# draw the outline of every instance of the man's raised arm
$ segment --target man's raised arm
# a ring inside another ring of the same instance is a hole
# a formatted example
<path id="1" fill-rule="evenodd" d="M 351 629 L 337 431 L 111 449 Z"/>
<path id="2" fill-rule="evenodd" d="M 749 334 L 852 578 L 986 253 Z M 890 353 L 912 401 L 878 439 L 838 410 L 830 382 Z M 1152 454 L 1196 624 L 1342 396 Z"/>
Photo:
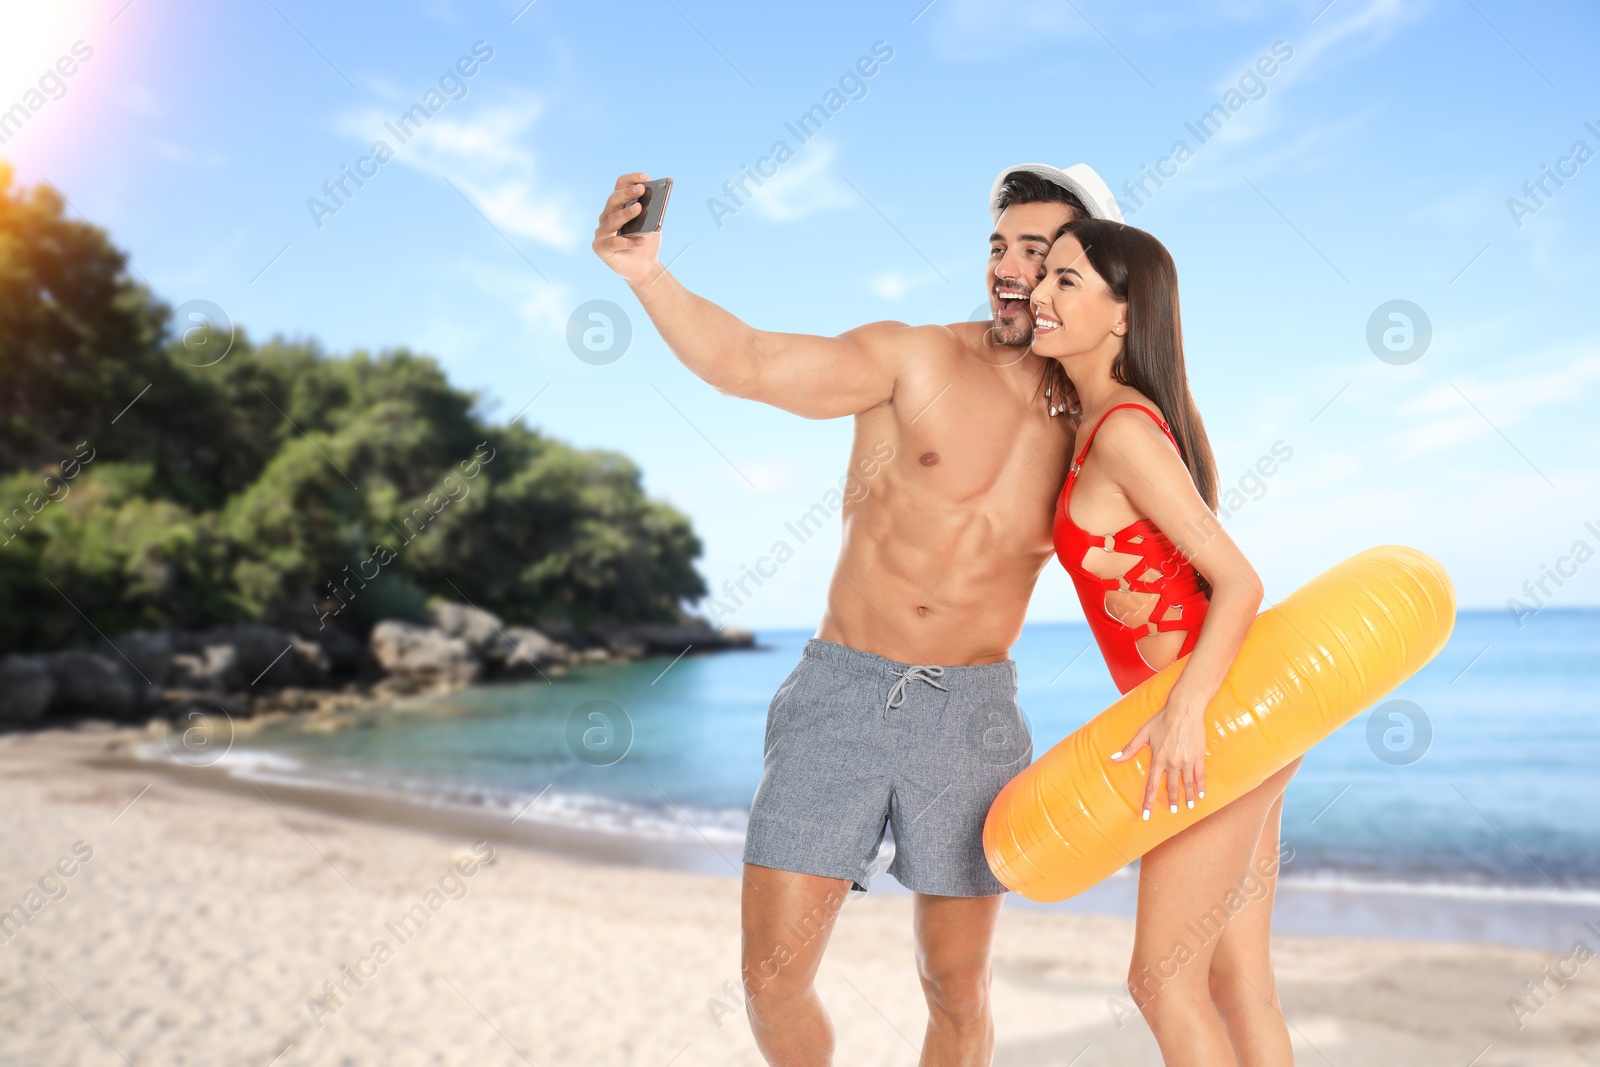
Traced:
<path id="1" fill-rule="evenodd" d="M 626 280 L 675 356 L 699 377 L 723 393 L 763 402 L 807 418 L 835 418 L 859 413 L 892 398 L 896 376 L 896 355 L 909 328 L 899 323 L 875 323 L 832 338 L 756 330 L 722 308 L 688 291 L 659 262 L 660 233 L 622 236 L 617 231 L 640 210 L 631 203 L 642 191 L 647 174 L 636 173 L 620 176 L 600 216 L 592 247 L 597 255 Z"/>

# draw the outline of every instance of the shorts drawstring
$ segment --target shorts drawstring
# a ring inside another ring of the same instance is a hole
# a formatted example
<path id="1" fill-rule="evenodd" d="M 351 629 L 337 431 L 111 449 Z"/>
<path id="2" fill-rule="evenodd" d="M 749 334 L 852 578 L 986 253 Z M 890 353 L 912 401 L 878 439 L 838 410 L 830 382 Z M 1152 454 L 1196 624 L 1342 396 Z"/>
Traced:
<path id="1" fill-rule="evenodd" d="M 884 718 L 887 719 L 890 710 L 901 706 L 905 703 L 907 683 L 914 679 L 920 680 L 937 689 L 948 692 L 947 688 L 934 680 L 943 676 L 945 670 L 943 666 L 935 665 L 914 665 L 896 675 L 897 680 L 890 689 L 884 706 Z"/>

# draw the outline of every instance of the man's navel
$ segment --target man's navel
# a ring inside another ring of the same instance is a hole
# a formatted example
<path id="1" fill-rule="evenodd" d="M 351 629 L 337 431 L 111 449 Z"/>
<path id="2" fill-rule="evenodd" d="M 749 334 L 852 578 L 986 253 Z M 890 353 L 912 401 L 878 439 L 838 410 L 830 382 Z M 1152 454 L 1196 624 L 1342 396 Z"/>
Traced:
<path id="1" fill-rule="evenodd" d="M 930 467 L 939 463 L 940 458 L 937 452 L 929 451 L 920 455 L 919 460 L 920 464 L 926 467 Z"/>

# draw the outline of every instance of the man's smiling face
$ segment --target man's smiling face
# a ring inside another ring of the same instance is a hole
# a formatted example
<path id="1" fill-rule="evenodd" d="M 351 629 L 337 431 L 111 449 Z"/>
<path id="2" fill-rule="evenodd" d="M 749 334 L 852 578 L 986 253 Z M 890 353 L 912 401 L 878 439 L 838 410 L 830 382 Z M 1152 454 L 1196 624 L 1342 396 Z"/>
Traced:
<path id="1" fill-rule="evenodd" d="M 1031 342 L 1033 330 L 1029 299 L 1032 290 L 1043 276 L 1045 260 L 1058 229 L 1077 216 L 1072 207 L 1063 203 L 1014 203 L 1002 211 L 990 239 L 990 251 L 986 273 L 995 343 L 1009 346 L 1026 346 Z"/>

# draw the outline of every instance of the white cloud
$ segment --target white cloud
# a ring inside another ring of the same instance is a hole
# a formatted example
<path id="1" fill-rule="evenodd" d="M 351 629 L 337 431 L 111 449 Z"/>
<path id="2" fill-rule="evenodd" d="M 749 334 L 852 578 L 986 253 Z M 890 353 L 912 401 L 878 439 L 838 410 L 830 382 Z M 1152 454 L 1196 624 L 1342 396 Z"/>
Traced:
<path id="1" fill-rule="evenodd" d="M 1160 82 L 1160 72 L 1143 64 L 1136 42 L 1139 36 L 1179 36 L 1188 31 L 1212 32 L 1221 24 L 1260 24 L 1291 27 L 1309 17 L 1305 0 L 1192 0 L 1124 8 L 1121 12 L 1106 5 L 1063 4 L 1058 0 L 1015 0 L 999 8 L 990 0 L 936 0 L 920 21 L 931 26 L 941 59 L 972 60 L 1015 55 L 1019 46 L 1035 47 L 1044 42 L 1084 41 L 1123 53 L 1123 58 Z M 1338 0 L 1318 20 L 1307 38 L 1316 53 L 1359 34 L 1380 40 L 1392 27 L 1417 16 L 1426 5 L 1415 0 L 1378 0 L 1354 9 L 1351 0 Z M 1282 31 L 1299 50 L 1301 42 L 1291 29 Z M 1253 54 L 1242 59 L 1241 69 L 1255 58 Z"/>
<path id="2" fill-rule="evenodd" d="M 1266 93 L 1250 100 L 1202 145 L 1194 143 L 1191 130 L 1182 125 L 1184 116 L 1192 121 L 1209 103 L 1188 108 L 1192 114 L 1175 118 L 1171 134 L 1193 147 L 1198 163 L 1187 165 L 1179 173 L 1189 194 L 1206 193 L 1237 184 L 1240 172 L 1258 178 L 1285 173 L 1304 174 L 1338 164 L 1352 140 L 1360 136 L 1383 105 L 1374 104 L 1338 120 L 1313 120 L 1295 112 L 1288 89 L 1301 79 L 1318 77 L 1343 62 L 1381 45 L 1402 27 L 1420 18 L 1427 5 L 1403 4 L 1396 0 L 1375 0 L 1359 8 L 1339 0 L 1303 35 L 1297 30 L 1282 30 L 1282 40 L 1294 50 L 1291 59 L 1281 60 L 1273 77 L 1262 79 Z M 1221 69 L 1210 90 L 1218 103 L 1230 91 L 1243 91 L 1238 82 L 1259 56 L 1271 53 L 1271 39 L 1264 34 L 1260 46 Z M 1166 145 L 1152 140 L 1152 159 L 1165 153 Z"/>
<path id="3" fill-rule="evenodd" d="M 1411 2 L 1407 0 L 1373 0 L 1364 6 L 1352 10 L 1350 5 L 1341 3 L 1330 6 L 1304 44 L 1295 41 L 1297 68 L 1290 73 L 1290 80 L 1296 80 L 1315 69 L 1315 62 L 1323 53 L 1349 41 L 1354 41 L 1357 47 L 1347 50 L 1345 58 L 1380 45 L 1405 25 L 1418 20 L 1432 4 Z"/>
<path id="4" fill-rule="evenodd" d="M 1488 173 L 1475 175 L 1470 181 L 1450 189 L 1430 189 L 1428 195 L 1403 208 L 1408 218 L 1446 229 L 1468 231 L 1475 237 L 1484 232 L 1484 220 L 1502 218 L 1504 190 L 1498 187 Z M 1478 244 L 1462 250 L 1462 266 L 1482 245 Z M 1440 181 L 1460 181 L 1465 175 L 1455 173 L 1438 177 Z"/>
<path id="5" fill-rule="evenodd" d="M 558 337 L 564 339 L 567 320 L 580 302 L 573 287 L 561 282 L 546 283 L 533 277 L 530 273 L 487 266 L 465 258 L 451 268 L 451 273 L 467 281 L 502 305 L 513 309 L 529 331 L 549 339 Z"/>
<path id="6" fill-rule="evenodd" d="M 567 321 L 577 303 L 574 292 L 570 287 L 560 283 L 546 284 L 538 283 L 513 304 L 514 308 L 530 329 L 537 330 L 543 329 L 564 337 Z"/>
<path id="7" fill-rule="evenodd" d="M 990 0 L 944 0 L 941 4 L 927 13 L 934 18 L 941 51 L 969 58 L 990 54 L 994 50 L 1015 48 L 1017 42 L 1045 38 L 1060 39 L 1093 35 L 1092 29 L 1070 6 L 1053 0 L 1015 0 L 999 8 Z"/>
<path id="8" fill-rule="evenodd" d="M 831 170 L 838 153 L 837 145 L 827 142 L 814 140 L 801 149 L 795 159 L 782 167 L 776 176 L 766 180 L 750 203 L 763 217 L 776 222 L 791 222 L 800 220 L 824 211 L 846 207 L 858 202 L 856 196 Z"/>
<path id="9" fill-rule="evenodd" d="M 537 156 L 522 141 L 544 110 L 541 100 L 522 96 L 505 104 L 487 105 L 459 116 L 448 109 L 433 117 L 403 145 L 396 145 L 383 126 L 395 117 L 378 107 L 348 114 L 338 122 L 339 130 L 364 143 L 379 135 L 391 144 L 397 162 L 450 181 L 497 226 L 508 232 L 563 251 L 574 246 L 579 236 L 574 212 L 566 197 L 541 185 Z M 453 102 L 448 108 L 463 106 Z"/>
<path id="10" fill-rule="evenodd" d="M 873 276 L 867 280 L 868 287 L 880 298 L 887 301 L 896 301 L 912 291 L 926 286 L 940 279 L 931 273 L 907 274 L 892 269 Z"/>
<path id="11" fill-rule="evenodd" d="M 1279 138 L 1272 141 L 1273 147 L 1250 156 L 1239 153 L 1231 159 L 1220 152 L 1218 158 L 1228 160 L 1229 175 L 1219 178 L 1218 185 L 1237 185 L 1237 173 L 1243 172 L 1257 178 L 1268 175 L 1303 174 L 1336 164 L 1345 156 L 1337 152 L 1338 146 L 1347 144 L 1351 135 L 1362 131 L 1379 109 L 1374 107 L 1336 122 L 1315 122 L 1305 125 L 1286 140 Z M 1233 136 L 1234 123 L 1221 131 L 1216 139 L 1220 145 L 1227 146 L 1230 141 L 1245 141 Z M 1257 138 L 1271 131 L 1265 127 L 1256 132 Z"/>
<path id="12" fill-rule="evenodd" d="M 774 496 L 782 498 L 793 494 L 799 486 L 803 485 L 807 476 L 815 477 L 814 471 L 784 456 L 783 458 L 742 458 L 738 464 L 739 471 L 753 484 L 755 493 L 761 496 Z"/>
<path id="13" fill-rule="evenodd" d="M 151 139 L 150 145 L 155 153 L 172 162 L 185 165 L 205 167 L 209 169 L 219 169 L 226 165 L 227 157 L 212 148 L 197 148 L 161 137 Z"/>
<path id="14" fill-rule="evenodd" d="M 1463 376 L 1455 381 L 1434 385 L 1398 408 L 1399 414 L 1413 420 L 1413 426 L 1398 436 L 1401 453 L 1406 458 L 1438 452 L 1524 424 L 1545 409 L 1579 402 L 1595 383 L 1600 383 L 1600 355 L 1591 351 L 1550 369 L 1491 380 Z"/>

